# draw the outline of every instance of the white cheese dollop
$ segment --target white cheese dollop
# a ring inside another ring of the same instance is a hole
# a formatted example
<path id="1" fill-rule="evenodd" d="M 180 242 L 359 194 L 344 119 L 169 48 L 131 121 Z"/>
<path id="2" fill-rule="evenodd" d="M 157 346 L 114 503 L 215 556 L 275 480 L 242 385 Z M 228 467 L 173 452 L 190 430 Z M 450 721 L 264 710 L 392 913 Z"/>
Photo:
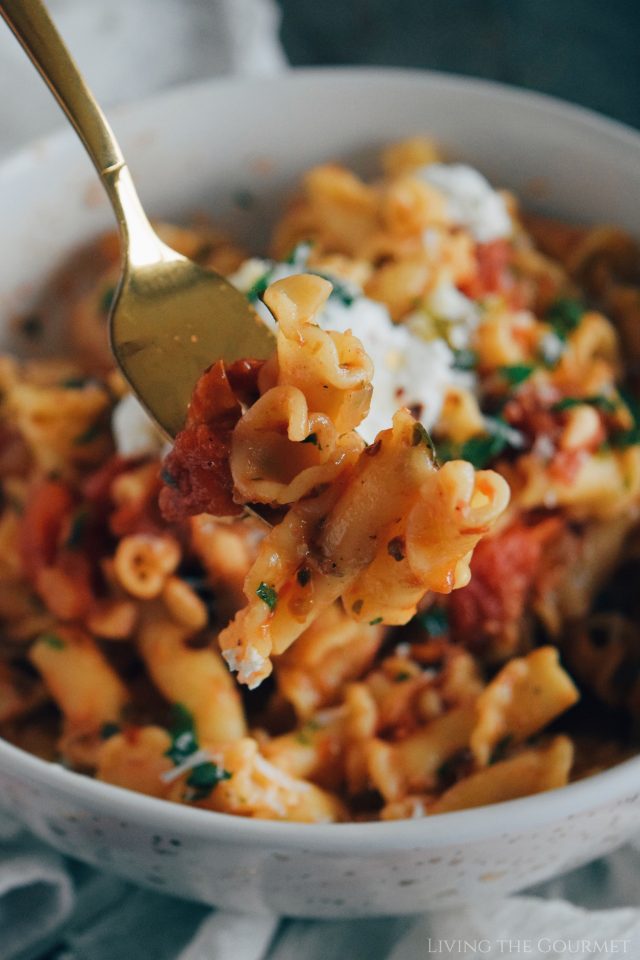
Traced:
<path id="1" fill-rule="evenodd" d="M 414 172 L 416 176 L 437 189 L 446 198 L 449 217 L 454 223 L 469 230 L 476 241 L 483 243 L 511 236 L 513 231 L 513 226 L 504 197 L 493 188 L 483 175 L 473 168 L 463 164 L 447 164 L 435 163 L 420 167 Z"/>
<path id="2" fill-rule="evenodd" d="M 452 384 L 469 384 L 469 376 L 453 369 L 454 353 L 442 337 L 428 340 L 420 339 L 406 324 L 394 324 L 385 306 L 364 296 L 356 286 L 339 281 L 342 289 L 348 289 L 349 296 L 332 295 L 316 318 L 320 328 L 340 332 L 351 330 L 361 341 L 374 366 L 372 402 L 369 413 L 357 430 L 368 444 L 373 442 L 378 432 L 391 426 L 392 417 L 402 405 L 413 409 L 426 428 L 432 427 L 439 418 L 447 389 Z M 274 263 L 270 261 L 253 259 L 242 265 L 230 279 L 245 294 L 258 279 L 268 273 L 270 282 L 304 272 L 307 268 L 299 259 L 294 263 Z M 274 330 L 275 324 L 269 311 L 261 301 L 256 301 L 255 307 L 268 325 Z"/>
<path id="3" fill-rule="evenodd" d="M 126 394 L 116 405 L 112 413 L 111 426 L 117 452 L 121 455 L 127 457 L 155 456 L 165 452 L 166 441 L 159 429 L 133 394 Z"/>

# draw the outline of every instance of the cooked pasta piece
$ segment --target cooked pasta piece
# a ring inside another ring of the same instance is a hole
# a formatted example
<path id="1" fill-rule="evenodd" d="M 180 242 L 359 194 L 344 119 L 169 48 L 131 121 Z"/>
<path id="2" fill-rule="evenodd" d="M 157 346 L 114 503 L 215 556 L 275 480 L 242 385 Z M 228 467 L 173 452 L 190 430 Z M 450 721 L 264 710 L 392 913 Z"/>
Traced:
<path id="1" fill-rule="evenodd" d="M 54 631 L 38 638 L 30 650 L 29 658 L 42 677 L 47 688 L 64 716 L 66 732 L 75 734 L 96 733 L 107 723 L 119 723 L 122 711 L 129 698 L 127 688 L 102 654 L 92 638 L 80 629 L 59 624 Z"/>
<path id="2" fill-rule="evenodd" d="M 568 737 L 557 736 L 546 746 L 529 749 L 511 758 L 482 769 L 459 781 L 428 807 L 429 815 L 497 803 L 558 788 L 567 785 L 573 759 L 573 747 Z"/>
<path id="3" fill-rule="evenodd" d="M 138 645 L 150 675 L 161 692 L 170 703 L 182 703 L 192 712 L 199 739 L 215 742 L 236 740 L 246 733 L 246 725 L 240 696 L 217 650 L 213 648 L 214 636 L 209 632 L 194 634 L 193 630 L 171 620 L 160 612 L 148 613 L 141 625 L 138 636 Z"/>
<path id="4" fill-rule="evenodd" d="M 551 647 L 544 647 L 534 651 L 523 658 L 515 658 L 505 665 L 479 696 L 476 705 L 476 720 L 470 739 L 470 747 L 476 761 L 481 767 L 489 764 L 496 748 L 500 744 L 520 743 L 546 727 L 553 719 L 563 713 L 577 701 L 579 694 L 574 684 L 558 662 L 558 651 Z"/>

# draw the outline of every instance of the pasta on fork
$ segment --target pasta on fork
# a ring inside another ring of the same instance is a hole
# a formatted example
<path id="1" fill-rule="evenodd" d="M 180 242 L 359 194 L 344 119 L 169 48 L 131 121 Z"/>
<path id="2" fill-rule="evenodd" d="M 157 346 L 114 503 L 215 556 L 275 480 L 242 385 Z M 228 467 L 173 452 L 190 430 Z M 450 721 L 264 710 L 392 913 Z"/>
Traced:
<path id="1" fill-rule="evenodd" d="M 228 409 L 229 389 L 218 399 L 221 365 L 204 375 L 196 389 L 196 415 L 192 410 L 184 435 L 193 431 L 201 395 L 210 393 L 205 424 L 221 445 L 229 445 L 230 484 L 226 491 L 235 504 L 289 505 L 289 511 L 265 538 L 244 585 L 247 603 L 218 637 L 224 658 L 241 682 L 253 688 L 272 672 L 270 654 L 281 655 L 332 604 L 340 598 L 348 615 L 358 622 L 402 625 L 410 620 L 426 592 L 447 593 L 469 582 L 469 559 L 478 540 L 491 529 L 508 504 L 509 490 L 503 478 L 491 470 L 477 471 L 468 463 L 452 460 L 439 469 L 428 433 L 407 409 L 397 411 L 390 429 L 381 431 L 367 447 L 355 431 L 370 409 L 372 364 L 354 334 L 322 330 L 313 319 L 331 294 L 331 284 L 321 277 L 303 274 L 275 282 L 263 296 L 277 322 L 277 355 L 257 374 L 258 399 L 243 412 L 237 396 L 236 422 L 232 429 L 221 408 Z M 183 489 L 188 504 L 193 470 L 203 470 L 196 451 L 184 467 L 178 438 L 175 451 L 166 460 L 164 496 L 166 515 L 176 517 Z M 218 500 L 197 506 L 215 514 Z M 210 456 L 208 444 L 201 453 L 202 462 Z"/>

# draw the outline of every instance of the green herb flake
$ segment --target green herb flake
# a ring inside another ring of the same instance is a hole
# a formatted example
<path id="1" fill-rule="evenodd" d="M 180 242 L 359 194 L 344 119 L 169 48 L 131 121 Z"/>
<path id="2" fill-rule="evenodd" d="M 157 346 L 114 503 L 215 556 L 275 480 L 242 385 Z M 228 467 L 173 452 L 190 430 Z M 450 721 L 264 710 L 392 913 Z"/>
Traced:
<path id="1" fill-rule="evenodd" d="M 470 371 L 476 369 L 478 362 L 478 356 L 476 352 L 468 349 L 459 349 L 453 351 L 454 355 L 454 360 L 452 365 L 453 369 L 464 371 Z"/>
<path id="2" fill-rule="evenodd" d="M 419 614 L 417 618 L 421 626 L 428 632 L 431 637 L 440 637 L 448 633 L 449 629 L 449 623 L 447 610 L 443 607 L 433 606 L 427 610 Z"/>
<path id="3" fill-rule="evenodd" d="M 600 395 L 596 395 L 585 397 L 566 397 L 551 407 L 552 412 L 560 412 L 574 408 L 581 405 L 591 405 L 607 413 L 615 413 L 618 407 L 618 403 L 610 398 Z"/>
<path id="4" fill-rule="evenodd" d="M 78 390 L 82 389 L 92 382 L 91 377 L 75 376 L 71 376 L 61 381 L 60 386 L 66 389 Z"/>
<path id="5" fill-rule="evenodd" d="M 395 682 L 403 682 L 408 680 L 412 678 L 412 674 L 407 671 L 399 671 L 394 678 Z"/>
<path id="6" fill-rule="evenodd" d="M 510 733 L 505 736 L 500 740 L 499 740 L 494 749 L 489 760 L 489 765 L 492 765 L 501 761 L 504 759 L 513 741 L 513 737 Z"/>
<path id="7" fill-rule="evenodd" d="M 272 271 L 268 271 L 255 281 L 246 293 L 246 296 L 249 301 L 254 302 L 262 298 L 268 287 L 271 281 Z"/>
<path id="8" fill-rule="evenodd" d="M 344 306 L 348 307 L 352 306 L 356 299 L 356 294 L 345 284 L 338 281 L 332 277 L 326 277 L 332 284 L 332 290 L 330 296 L 340 301 Z"/>
<path id="9" fill-rule="evenodd" d="M 311 571 L 308 567 L 302 566 L 297 572 L 296 578 L 298 583 L 301 587 L 306 587 L 310 581 L 312 576 Z"/>
<path id="10" fill-rule="evenodd" d="M 263 582 L 261 582 L 256 590 L 256 595 L 268 606 L 271 611 L 275 610 L 277 603 L 277 591 L 273 586 Z"/>
<path id="11" fill-rule="evenodd" d="M 498 435 L 485 435 L 471 438 L 462 445 L 460 449 L 460 455 L 462 459 L 469 462 L 477 469 L 481 469 L 485 467 L 504 451 L 507 445 L 506 439 Z"/>
<path id="12" fill-rule="evenodd" d="M 413 427 L 411 446 L 415 447 L 422 444 L 428 449 L 431 454 L 435 456 L 435 448 L 428 432 L 422 423 L 416 422 Z"/>
<path id="13" fill-rule="evenodd" d="M 640 427 L 636 426 L 628 430 L 621 431 L 611 434 L 609 438 L 608 443 L 604 445 L 604 448 L 627 449 L 628 447 L 640 444 Z"/>
<path id="14" fill-rule="evenodd" d="M 73 444 L 77 446 L 88 445 L 97 439 L 103 433 L 103 425 L 100 421 L 92 424 L 81 434 L 74 438 Z"/>
<path id="15" fill-rule="evenodd" d="M 567 298 L 561 298 L 552 303 L 545 316 L 546 322 L 550 324 L 558 337 L 563 341 L 567 339 L 570 334 L 576 330 L 580 323 L 584 312 L 584 307 L 578 300 Z"/>
<path id="16" fill-rule="evenodd" d="M 116 290 L 116 286 L 110 286 L 106 288 L 101 296 L 99 303 L 99 311 L 104 317 L 108 316 L 111 310 L 115 296 Z"/>
<path id="17" fill-rule="evenodd" d="M 314 431 L 306 437 L 301 441 L 304 445 L 309 443 L 319 447 L 317 435 Z"/>
<path id="18" fill-rule="evenodd" d="M 46 633 L 39 636 L 37 642 L 45 644 L 52 649 L 59 651 L 65 649 L 65 644 L 64 640 L 54 633 Z"/>
<path id="19" fill-rule="evenodd" d="M 100 736 L 102 740 L 106 740 L 119 733 L 121 728 L 117 723 L 113 722 L 107 722 L 102 725 L 100 732 Z"/>
<path id="20" fill-rule="evenodd" d="M 372 625 L 377 625 L 383 622 L 383 618 L 384 617 L 380 616 L 369 622 L 369 625 L 374 626 Z"/>
<path id="21" fill-rule="evenodd" d="M 198 749 L 198 743 L 192 714 L 183 704 L 177 703 L 172 706 L 170 733 L 172 744 L 165 754 L 177 765 L 181 763 Z"/>
<path id="22" fill-rule="evenodd" d="M 513 365 L 505 366 L 499 368 L 498 372 L 508 383 L 515 386 L 524 383 L 533 373 L 536 367 L 531 364 L 517 364 Z"/>
<path id="23" fill-rule="evenodd" d="M 230 779 L 232 775 L 229 771 L 212 762 L 203 762 L 192 769 L 186 781 L 186 785 L 190 789 L 187 796 L 190 801 L 198 801 L 204 799 L 209 796 L 211 792 L 219 783 Z"/>
<path id="24" fill-rule="evenodd" d="M 65 543 L 66 549 L 75 550 L 82 546 L 90 517 L 89 511 L 87 507 L 80 507 L 73 515 L 71 519 L 69 530 Z"/>
<path id="25" fill-rule="evenodd" d="M 458 448 L 457 453 L 460 458 L 469 462 L 477 469 L 484 468 L 503 452 L 507 447 L 517 447 L 519 435 L 507 422 L 498 417 L 488 417 L 484 419 L 488 434 L 484 435 L 479 435 L 471 438 Z"/>
<path id="26" fill-rule="evenodd" d="M 310 718 L 295 734 L 295 739 L 298 744 L 305 746 L 309 746 L 313 744 L 313 739 L 311 735 L 320 729 L 320 724 L 316 721 Z"/>

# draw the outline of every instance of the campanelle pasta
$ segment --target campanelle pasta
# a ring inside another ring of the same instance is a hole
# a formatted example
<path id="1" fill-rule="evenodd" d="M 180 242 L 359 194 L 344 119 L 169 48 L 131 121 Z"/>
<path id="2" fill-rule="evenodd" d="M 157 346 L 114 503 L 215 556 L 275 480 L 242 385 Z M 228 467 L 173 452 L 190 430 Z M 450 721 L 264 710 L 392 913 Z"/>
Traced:
<path id="1" fill-rule="evenodd" d="M 73 258 L 63 284 L 71 359 L 0 360 L 0 732 L 23 748 L 114 785 L 166 800 L 239 816 L 315 822 L 431 816 L 553 789 L 619 761 L 633 751 L 640 705 L 637 603 L 640 422 L 636 377 L 640 362 L 640 253 L 633 239 L 614 227 L 580 227 L 529 215 L 465 164 L 444 162 L 433 142 L 417 136 L 383 151 L 380 176 L 369 182 L 336 163 L 309 170 L 275 227 L 268 257 L 248 256 L 214 228 L 159 226 L 167 243 L 229 277 L 276 333 L 276 354 L 265 362 L 214 363 L 197 384 L 184 428 L 170 451 L 113 368 L 104 326 L 118 271 L 118 242 L 109 235 Z M 47 316 L 16 320 L 27 350 Z"/>

